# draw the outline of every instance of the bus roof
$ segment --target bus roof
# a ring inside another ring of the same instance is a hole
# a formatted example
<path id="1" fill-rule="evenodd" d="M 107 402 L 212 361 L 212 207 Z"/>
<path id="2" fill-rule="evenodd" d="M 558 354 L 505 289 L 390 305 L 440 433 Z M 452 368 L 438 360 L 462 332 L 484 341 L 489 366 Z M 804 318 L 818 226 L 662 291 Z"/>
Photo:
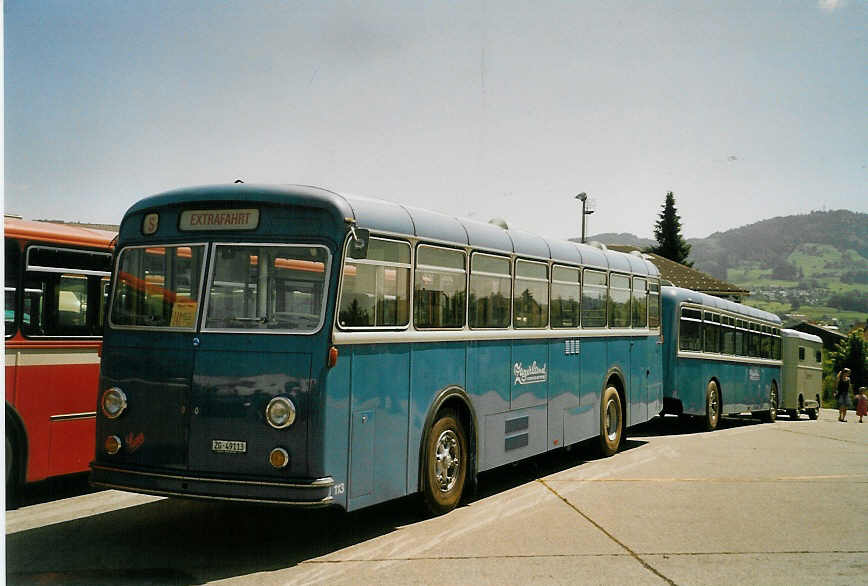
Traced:
<path id="1" fill-rule="evenodd" d="M 688 289 L 670 286 L 662 287 L 664 296 L 673 297 L 676 302 L 683 302 L 700 304 L 706 307 L 722 310 L 780 325 L 782 321 L 778 315 L 735 302 Z"/>
<path id="2" fill-rule="evenodd" d="M 439 243 L 470 246 L 495 252 L 500 252 L 587 266 L 658 277 L 660 273 L 656 266 L 641 255 L 633 255 L 564 240 L 552 240 L 518 230 L 504 229 L 496 225 L 458 217 L 378 199 L 340 193 L 312 186 L 287 185 L 225 184 L 177 189 L 141 200 L 128 210 L 125 217 L 149 209 L 166 206 L 177 207 L 192 203 L 238 202 L 263 203 L 276 206 L 297 205 L 322 209 L 341 221 L 345 218 L 353 218 L 359 227 L 381 232 L 412 236 Z"/>
<path id="3" fill-rule="evenodd" d="M 61 244 L 109 248 L 117 233 L 113 232 L 67 224 L 62 224 L 50 222 L 34 221 L 5 217 L 4 222 L 4 232 L 6 237 L 18 238 L 30 240 L 57 243 Z"/>
<path id="4" fill-rule="evenodd" d="M 781 331 L 782 335 L 791 338 L 797 338 L 803 340 L 821 344 L 823 343 L 822 339 L 818 336 L 811 334 L 792 329 L 782 329 Z"/>

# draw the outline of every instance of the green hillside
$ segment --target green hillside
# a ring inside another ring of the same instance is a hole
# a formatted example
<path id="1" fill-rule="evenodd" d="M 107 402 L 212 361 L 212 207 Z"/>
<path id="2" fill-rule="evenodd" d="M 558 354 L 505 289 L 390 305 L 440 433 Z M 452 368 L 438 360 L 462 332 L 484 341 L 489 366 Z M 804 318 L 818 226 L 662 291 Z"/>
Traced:
<path id="1" fill-rule="evenodd" d="M 692 247 L 689 259 L 694 262 L 694 268 L 752 291 L 746 303 L 776 313 L 791 322 L 805 319 L 838 324 L 844 329 L 868 319 L 868 214 L 840 210 L 767 219 L 747 226 L 713 234 L 705 239 L 688 239 Z M 604 234 L 592 238 L 608 244 L 619 244 L 625 235 Z"/>

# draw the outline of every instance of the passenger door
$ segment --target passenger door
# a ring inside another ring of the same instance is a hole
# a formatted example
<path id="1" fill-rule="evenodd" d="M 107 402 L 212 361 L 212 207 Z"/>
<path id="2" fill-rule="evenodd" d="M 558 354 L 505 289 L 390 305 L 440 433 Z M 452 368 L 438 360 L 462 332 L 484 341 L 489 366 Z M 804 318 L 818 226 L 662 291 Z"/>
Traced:
<path id="1" fill-rule="evenodd" d="M 118 433 L 125 447 L 117 456 L 128 462 L 186 470 L 188 429 L 192 381 L 199 339 L 195 331 L 206 257 L 206 244 L 129 247 L 121 251 L 116 273 L 109 327 L 105 332 L 100 391 L 116 386 L 126 394 L 128 407 L 117 422 L 100 418 L 99 438 L 111 433 Z"/>

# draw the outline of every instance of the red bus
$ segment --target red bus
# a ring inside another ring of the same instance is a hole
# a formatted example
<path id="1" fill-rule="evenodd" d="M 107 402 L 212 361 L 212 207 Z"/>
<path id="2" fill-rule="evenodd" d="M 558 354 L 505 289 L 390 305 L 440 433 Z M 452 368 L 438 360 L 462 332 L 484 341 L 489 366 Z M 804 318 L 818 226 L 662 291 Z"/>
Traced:
<path id="1" fill-rule="evenodd" d="M 116 233 L 75 226 L 5 217 L 5 387 L 6 491 L 11 496 L 21 485 L 55 476 L 87 471 L 94 452 L 95 415 L 103 318 L 111 268 L 111 246 Z"/>

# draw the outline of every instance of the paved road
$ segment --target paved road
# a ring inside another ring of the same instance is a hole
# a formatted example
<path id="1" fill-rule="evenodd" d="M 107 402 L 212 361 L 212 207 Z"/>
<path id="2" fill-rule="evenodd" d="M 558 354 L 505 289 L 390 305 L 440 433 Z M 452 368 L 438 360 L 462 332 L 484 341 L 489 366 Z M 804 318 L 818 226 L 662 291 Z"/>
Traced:
<path id="1" fill-rule="evenodd" d="M 208 582 L 231 584 L 526 584 L 530 583 L 673 584 L 868 584 L 868 423 L 836 423 L 836 412 L 825 409 L 819 421 L 779 419 L 774 425 L 733 418 L 712 434 L 691 431 L 670 418 L 636 429 L 624 451 L 609 459 L 596 459 L 590 447 L 552 454 L 481 476 L 481 492 L 469 503 L 443 517 L 419 520 L 412 498 L 346 515 L 164 499 L 107 491 L 38 502 L 7 512 L 7 577 L 9 584 L 186 584 Z"/>

